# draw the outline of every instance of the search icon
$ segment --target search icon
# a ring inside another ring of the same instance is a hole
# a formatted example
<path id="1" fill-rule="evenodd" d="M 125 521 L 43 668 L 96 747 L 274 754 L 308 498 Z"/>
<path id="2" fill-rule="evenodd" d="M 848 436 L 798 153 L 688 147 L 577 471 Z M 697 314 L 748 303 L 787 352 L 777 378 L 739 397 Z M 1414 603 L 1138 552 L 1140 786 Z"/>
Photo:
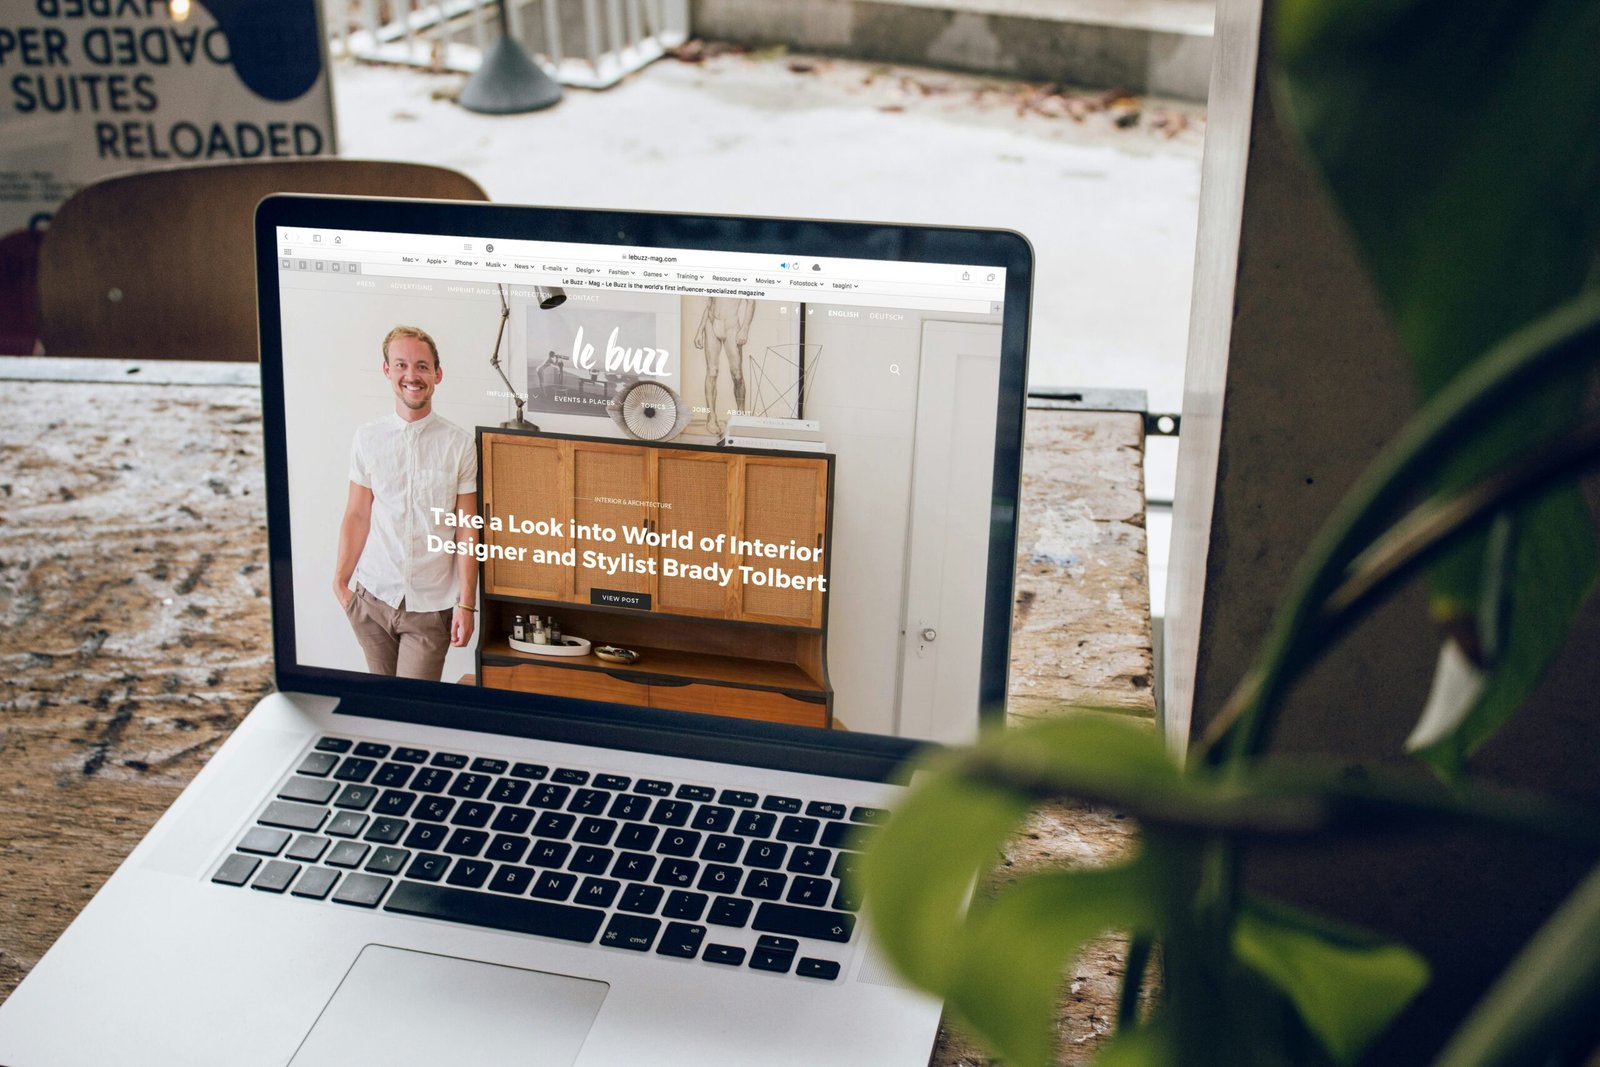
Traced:
<path id="1" fill-rule="evenodd" d="M 899 363 L 891 363 L 889 366 L 889 370 L 892 375 L 899 376 L 901 372 Z"/>

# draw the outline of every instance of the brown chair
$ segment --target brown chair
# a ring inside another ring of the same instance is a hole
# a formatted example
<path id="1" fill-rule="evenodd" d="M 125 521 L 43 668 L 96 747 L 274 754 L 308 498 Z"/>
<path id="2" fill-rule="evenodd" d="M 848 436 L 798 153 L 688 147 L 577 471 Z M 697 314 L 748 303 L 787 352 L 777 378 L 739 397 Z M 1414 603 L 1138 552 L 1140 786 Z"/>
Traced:
<path id="1" fill-rule="evenodd" d="M 38 268 L 39 334 L 46 356 L 252 361 L 258 358 L 253 222 L 255 204 L 273 192 L 293 192 L 485 201 L 489 198 L 475 181 L 460 172 L 430 165 L 318 158 L 169 168 L 114 177 L 83 187 L 64 203 L 52 219 L 42 245 Z"/>

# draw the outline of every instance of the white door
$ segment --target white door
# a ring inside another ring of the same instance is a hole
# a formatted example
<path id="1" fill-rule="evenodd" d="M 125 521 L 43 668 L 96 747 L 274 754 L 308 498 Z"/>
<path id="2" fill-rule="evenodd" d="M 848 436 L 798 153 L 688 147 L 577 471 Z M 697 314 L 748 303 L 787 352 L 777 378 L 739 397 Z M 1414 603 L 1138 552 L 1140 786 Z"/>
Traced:
<path id="1" fill-rule="evenodd" d="M 899 735 L 953 743 L 968 741 L 976 735 L 980 665 L 1000 362 L 1001 328 L 996 324 L 924 322 L 919 376 L 902 634 Z"/>

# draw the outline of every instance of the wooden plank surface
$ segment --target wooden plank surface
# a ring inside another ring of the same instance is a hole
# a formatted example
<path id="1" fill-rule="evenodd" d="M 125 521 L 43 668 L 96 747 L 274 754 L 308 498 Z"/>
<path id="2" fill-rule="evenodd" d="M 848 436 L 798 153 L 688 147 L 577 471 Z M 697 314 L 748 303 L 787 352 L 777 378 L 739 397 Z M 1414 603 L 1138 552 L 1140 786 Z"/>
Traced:
<path id="1" fill-rule="evenodd" d="M 0 381 L 0 808 L 0 997 L 11 991 L 271 683 L 259 393 L 248 386 Z M 1142 511 L 1142 422 L 1137 414 L 1029 413 L 1012 683 L 1014 711 L 1026 717 L 1084 699 L 1149 717 L 1152 707 Z M 1062 809 L 1037 817 L 1008 849 L 1007 865 L 1018 872 L 1044 863 L 1104 863 L 1127 848 L 1127 825 L 1109 813 Z M 1080 959 L 1062 1002 L 1063 1063 L 1086 1063 L 1109 1026 L 1121 956 L 1109 941 Z M 945 1033 L 933 1061 L 945 1067 L 984 1062 L 956 1035 Z"/>

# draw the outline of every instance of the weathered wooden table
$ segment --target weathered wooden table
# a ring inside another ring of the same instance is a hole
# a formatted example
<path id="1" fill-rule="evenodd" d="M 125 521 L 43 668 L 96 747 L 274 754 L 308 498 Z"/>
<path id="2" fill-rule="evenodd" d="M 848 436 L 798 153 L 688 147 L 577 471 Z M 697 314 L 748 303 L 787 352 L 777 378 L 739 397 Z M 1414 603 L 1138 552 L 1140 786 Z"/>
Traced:
<path id="1" fill-rule="evenodd" d="M 155 365 L 75 364 L 41 371 L 39 360 L 0 365 L 0 835 L 0 997 L 7 996 L 258 698 L 270 689 L 270 645 L 259 392 L 252 385 L 161 383 L 184 372 Z M 1136 414 L 1031 411 L 1027 434 L 1011 690 L 1014 716 L 1042 715 L 1063 702 L 1094 703 L 1150 718 L 1153 706 L 1142 487 L 1142 419 Z M 1128 829 L 1110 813 L 1061 809 L 1040 816 L 1013 842 L 1005 861 L 1018 868 L 1057 862 L 1102 863 L 1125 848 Z M 1079 961 L 1062 1008 L 1063 1063 L 1085 1063 L 1109 1026 L 1122 959 L 1117 944 L 1105 941 Z M 983 1062 L 958 1035 L 944 1033 L 933 1062 L 945 1066 Z M 18 380 L 48 375 L 101 381 Z"/>

